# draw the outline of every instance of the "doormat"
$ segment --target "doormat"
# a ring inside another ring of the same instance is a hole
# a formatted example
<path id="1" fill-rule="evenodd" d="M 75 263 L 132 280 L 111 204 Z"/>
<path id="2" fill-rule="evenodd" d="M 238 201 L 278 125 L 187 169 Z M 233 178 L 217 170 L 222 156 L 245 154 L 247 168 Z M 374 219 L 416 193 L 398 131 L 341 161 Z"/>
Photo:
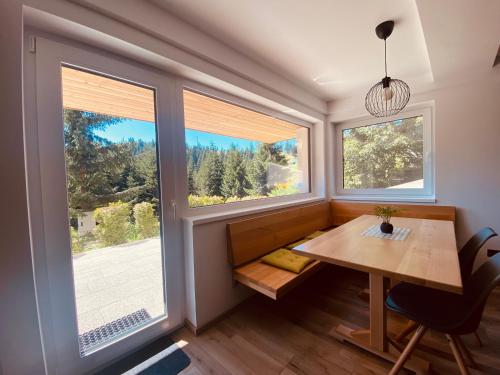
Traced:
<path id="1" fill-rule="evenodd" d="M 145 309 L 141 309 L 128 315 L 106 324 L 95 329 L 79 335 L 79 343 L 80 355 L 82 357 L 90 353 L 96 347 L 137 327 L 146 324 L 153 319 Z"/>
<path id="2" fill-rule="evenodd" d="M 95 373 L 96 375 L 175 375 L 179 373 L 190 364 L 190 359 L 181 348 L 183 346 L 181 342 L 176 343 L 168 337 L 163 337 L 128 355 L 111 365 Z"/>

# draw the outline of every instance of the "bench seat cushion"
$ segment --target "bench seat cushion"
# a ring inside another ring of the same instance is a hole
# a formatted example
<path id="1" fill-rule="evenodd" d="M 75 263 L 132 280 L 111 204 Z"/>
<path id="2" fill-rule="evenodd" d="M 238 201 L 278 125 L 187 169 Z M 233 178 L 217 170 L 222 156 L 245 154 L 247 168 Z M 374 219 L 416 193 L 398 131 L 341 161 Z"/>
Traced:
<path id="1" fill-rule="evenodd" d="M 267 264 L 286 270 L 291 271 L 295 273 L 300 273 L 307 265 L 313 261 L 313 259 L 303 256 L 294 254 L 288 249 L 278 249 L 265 256 L 261 258 L 261 261 Z"/>
<path id="2" fill-rule="evenodd" d="M 298 274 L 293 272 L 288 271 L 269 265 L 257 260 L 242 266 L 238 267 L 233 270 L 234 279 L 240 283 L 256 290 L 275 300 L 291 289 L 303 280 L 318 271 L 323 264 L 318 261 L 314 261 L 307 265 L 302 272 Z"/>

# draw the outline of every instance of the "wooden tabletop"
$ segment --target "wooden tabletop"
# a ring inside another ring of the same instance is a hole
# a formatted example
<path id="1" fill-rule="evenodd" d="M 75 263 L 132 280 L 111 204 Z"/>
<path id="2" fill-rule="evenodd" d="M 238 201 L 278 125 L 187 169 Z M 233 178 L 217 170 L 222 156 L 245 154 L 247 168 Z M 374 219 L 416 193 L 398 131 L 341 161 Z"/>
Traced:
<path id="1" fill-rule="evenodd" d="M 395 217 L 390 221 L 395 227 L 410 228 L 409 235 L 403 240 L 394 240 L 363 236 L 362 233 L 371 226 L 380 224 L 380 219 L 372 215 L 363 215 L 293 249 L 295 253 L 326 262 L 362 271 L 379 274 L 400 280 L 456 293 L 462 293 L 462 286 L 453 221 L 433 220 Z"/>

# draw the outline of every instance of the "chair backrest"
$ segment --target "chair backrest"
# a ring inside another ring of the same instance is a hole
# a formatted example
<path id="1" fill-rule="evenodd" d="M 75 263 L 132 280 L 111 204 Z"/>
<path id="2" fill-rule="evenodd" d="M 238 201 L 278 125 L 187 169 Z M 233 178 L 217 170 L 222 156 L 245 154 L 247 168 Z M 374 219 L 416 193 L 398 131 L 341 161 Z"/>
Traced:
<path id="1" fill-rule="evenodd" d="M 485 243 L 491 238 L 498 235 L 492 228 L 486 227 L 475 234 L 462 248 L 459 253 L 459 259 L 462 281 L 464 284 L 472 273 L 473 266 L 475 258 L 478 252 Z"/>
<path id="2" fill-rule="evenodd" d="M 475 332 L 474 331 L 478 328 L 486 302 L 490 293 L 500 282 L 500 254 L 496 254 L 481 266 L 468 280 L 464 285 L 464 298 L 466 299 L 468 310 L 464 312 L 461 328 L 462 334 Z"/>
<path id="3" fill-rule="evenodd" d="M 228 255 L 229 261 L 234 268 L 254 260 L 270 252 L 290 243 L 301 239 L 307 235 L 314 232 L 331 226 L 330 211 L 328 202 L 322 202 L 309 205 L 291 208 L 287 208 L 274 213 L 261 215 L 242 220 L 227 223 Z"/>

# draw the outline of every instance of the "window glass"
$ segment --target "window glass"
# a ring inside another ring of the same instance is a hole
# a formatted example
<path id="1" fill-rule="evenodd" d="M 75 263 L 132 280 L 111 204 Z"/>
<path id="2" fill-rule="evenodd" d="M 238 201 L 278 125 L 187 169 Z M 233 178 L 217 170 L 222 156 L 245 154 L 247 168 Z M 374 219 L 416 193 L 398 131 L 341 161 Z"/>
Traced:
<path id="1" fill-rule="evenodd" d="M 343 189 L 424 189 L 424 155 L 423 116 L 417 116 L 383 123 L 346 129 L 342 129 Z"/>
<path id="2" fill-rule="evenodd" d="M 155 117 L 155 90 L 109 78 L 100 75 L 63 66 L 61 69 L 64 113 L 64 136 L 69 222 L 78 329 L 78 337 L 81 356 L 85 356 L 103 344 L 115 340 L 140 328 L 166 313 L 162 257 L 160 188 L 158 167 L 157 128 Z"/>
<path id="3" fill-rule="evenodd" d="M 188 187 L 189 193 L 189 207 L 195 207 L 282 196 L 309 192 L 309 128 L 278 119 L 232 104 L 184 89 L 185 134 L 186 140 Z"/>

